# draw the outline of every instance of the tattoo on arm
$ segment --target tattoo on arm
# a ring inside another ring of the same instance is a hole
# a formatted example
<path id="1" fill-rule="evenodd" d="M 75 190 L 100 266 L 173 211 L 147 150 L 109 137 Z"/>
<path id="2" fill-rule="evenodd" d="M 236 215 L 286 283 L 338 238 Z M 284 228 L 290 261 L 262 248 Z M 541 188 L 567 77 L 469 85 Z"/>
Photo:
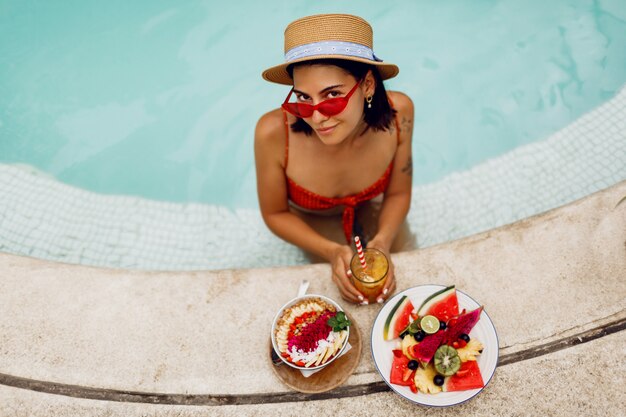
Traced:
<path id="1" fill-rule="evenodd" d="M 401 170 L 404 173 L 410 176 L 412 176 L 413 170 L 412 161 L 412 157 L 409 157 L 408 161 L 407 162 L 403 167 Z"/>
<path id="2" fill-rule="evenodd" d="M 412 119 L 404 116 L 403 115 L 402 120 L 400 123 L 400 129 L 402 132 L 411 133 L 412 129 Z"/>

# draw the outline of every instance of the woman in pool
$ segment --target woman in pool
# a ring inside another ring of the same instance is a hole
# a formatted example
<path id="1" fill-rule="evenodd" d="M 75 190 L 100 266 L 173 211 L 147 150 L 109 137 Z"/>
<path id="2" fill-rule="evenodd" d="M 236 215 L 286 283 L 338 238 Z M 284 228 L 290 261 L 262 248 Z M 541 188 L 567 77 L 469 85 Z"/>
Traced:
<path id="1" fill-rule="evenodd" d="M 381 61 L 372 52 L 372 29 L 366 21 L 356 16 L 332 14 L 311 16 L 293 21 L 285 30 L 285 63 L 266 70 L 262 75 L 266 81 L 293 86 L 282 107 L 265 114 L 258 121 L 255 132 L 255 155 L 259 201 L 263 219 L 273 233 L 304 250 L 313 259 L 321 259 L 331 263 L 332 277 L 345 299 L 356 303 L 367 304 L 366 300 L 351 282 L 349 265 L 353 252 L 353 238 L 357 235 L 371 248 L 379 249 L 388 255 L 392 251 L 412 249 L 413 239 L 406 226 L 405 218 L 410 207 L 412 170 L 411 147 L 413 104 L 404 93 L 386 92 L 382 81 L 394 77 L 399 71 L 397 66 Z M 395 286 L 394 271 L 391 263 L 387 281 L 378 302 L 382 302 L 393 293 Z"/>

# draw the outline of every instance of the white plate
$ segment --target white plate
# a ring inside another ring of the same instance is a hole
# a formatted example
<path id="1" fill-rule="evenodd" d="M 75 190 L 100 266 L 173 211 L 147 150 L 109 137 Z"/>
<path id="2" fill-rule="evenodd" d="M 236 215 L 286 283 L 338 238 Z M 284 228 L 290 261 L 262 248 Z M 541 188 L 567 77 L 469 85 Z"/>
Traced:
<path id="1" fill-rule="evenodd" d="M 463 391 L 449 392 L 443 392 L 436 394 L 412 393 L 409 387 L 392 384 L 389 379 L 393 358 L 392 350 L 396 348 L 399 340 L 385 341 L 383 337 L 384 324 L 390 312 L 402 296 L 406 295 L 411 301 L 414 307 L 418 309 L 426 298 L 445 287 L 440 285 L 423 285 L 408 289 L 394 296 L 380 310 L 372 328 L 371 340 L 372 356 L 378 371 L 390 388 L 398 394 L 412 402 L 423 405 L 444 407 L 458 404 L 470 399 L 479 393 L 484 388 Z M 482 354 L 478 356 L 477 360 L 485 386 L 489 383 L 495 371 L 498 362 L 499 350 L 498 339 L 494 325 L 483 308 L 480 319 L 470 333 L 470 337 L 475 338 L 483 344 L 484 348 Z M 460 310 L 464 308 L 470 311 L 480 307 L 478 303 L 466 294 L 457 289 L 456 291 Z"/>

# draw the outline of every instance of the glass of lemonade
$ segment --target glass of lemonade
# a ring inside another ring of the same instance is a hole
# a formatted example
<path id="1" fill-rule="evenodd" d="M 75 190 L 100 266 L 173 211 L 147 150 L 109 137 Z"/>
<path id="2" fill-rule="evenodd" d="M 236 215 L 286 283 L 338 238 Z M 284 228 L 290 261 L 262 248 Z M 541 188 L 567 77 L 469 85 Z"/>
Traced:
<path id="1" fill-rule="evenodd" d="M 375 302 L 382 290 L 387 278 L 389 266 L 388 260 L 384 253 L 376 249 L 370 248 L 366 248 L 363 250 L 367 267 L 368 268 L 364 270 L 359 259 L 358 253 L 354 254 L 350 263 L 350 267 L 352 274 L 352 279 L 355 286 L 368 300 L 371 303 Z"/>

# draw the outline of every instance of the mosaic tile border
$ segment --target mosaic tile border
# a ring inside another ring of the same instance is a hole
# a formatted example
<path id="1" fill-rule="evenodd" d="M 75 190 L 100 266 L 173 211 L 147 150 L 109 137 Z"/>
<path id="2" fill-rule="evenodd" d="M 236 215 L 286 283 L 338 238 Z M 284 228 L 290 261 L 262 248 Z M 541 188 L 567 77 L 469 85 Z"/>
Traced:
<path id="1" fill-rule="evenodd" d="M 154 201 L 136 197 L 103 195 L 66 185 L 30 167 L 12 164 L 0 164 L 0 251 L 57 261 L 107 267 L 156 270 L 190 270 L 265 267 L 306 264 L 307 260 L 299 250 L 275 237 L 265 226 L 258 211 L 247 209 L 232 210 L 222 207 L 203 204 L 184 204 Z M 615 97 L 544 140 L 521 147 L 463 172 L 454 173 L 435 183 L 415 186 L 408 221 L 417 238 L 419 247 L 426 247 L 477 233 L 549 210 L 626 180 L 626 87 L 622 89 Z"/>

